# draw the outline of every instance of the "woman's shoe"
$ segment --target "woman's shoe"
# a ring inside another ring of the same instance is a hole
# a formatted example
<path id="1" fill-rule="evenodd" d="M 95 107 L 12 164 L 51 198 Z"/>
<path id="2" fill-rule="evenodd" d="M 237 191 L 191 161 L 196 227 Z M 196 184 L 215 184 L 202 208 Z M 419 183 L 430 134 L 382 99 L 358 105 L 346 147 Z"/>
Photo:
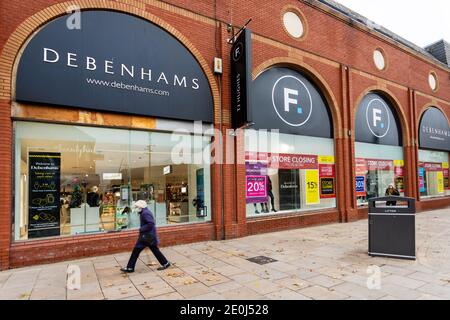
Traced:
<path id="1" fill-rule="evenodd" d="M 133 273 L 134 271 L 134 269 L 128 268 L 121 268 L 120 270 L 125 273 Z"/>
<path id="2" fill-rule="evenodd" d="M 156 269 L 159 271 L 165 270 L 166 269 L 170 267 L 171 265 L 170 261 L 169 263 L 168 261 L 166 264 Z"/>

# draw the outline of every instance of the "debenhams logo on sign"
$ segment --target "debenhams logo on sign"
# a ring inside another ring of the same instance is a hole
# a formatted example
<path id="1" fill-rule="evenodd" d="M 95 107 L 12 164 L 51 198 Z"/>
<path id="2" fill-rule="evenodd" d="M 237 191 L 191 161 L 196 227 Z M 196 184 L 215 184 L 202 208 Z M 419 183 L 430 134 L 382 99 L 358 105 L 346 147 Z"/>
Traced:
<path id="1" fill-rule="evenodd" d="M 438 140 L 440 141 L 444 141 L 445 139 L 450 137 L 450 131 L 442 129 L 430 127 L 431 126 L 424 126 L 426 125 L 422 126 L 422 132 L 426 134 L 430 134 L 430 139 Z"/>
<path id="2" fill-rule="evenodd" d="M 111 60 L 99 60 L 89 56 L 84 57 L 80 57 L 75 53 L 68 52 L 64 53 L 59 52 L 51 48 L 43 48 L 43 62 L 51 64 L 54 64 L 58 63 L 63 64 L 68 68 L 82 68 L 89 71 L 103 73 L 107 75 L 120 75 L 120 77 L 135 79 L 176 87 L 182 87 L 194 90 L 199 90 L 200 87 L 198 78 L 189 78 L 185 76 L 181 76 L 176 74 L 167 74 L 161 71 L 155 72 L 149 68 L 121 63 L 117 63 Z"/>

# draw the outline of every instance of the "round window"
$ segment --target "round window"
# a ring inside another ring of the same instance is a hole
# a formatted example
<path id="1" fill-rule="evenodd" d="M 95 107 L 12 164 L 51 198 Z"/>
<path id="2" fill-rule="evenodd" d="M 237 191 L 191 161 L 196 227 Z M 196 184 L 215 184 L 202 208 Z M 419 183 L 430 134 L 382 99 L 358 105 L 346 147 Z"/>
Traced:
<path id="1" fill-rule="evenodd" d="M 384 70 L 386 66 L 385 58 L 383 52 L 379 49 L 378 49 L 374 51 L 373 56 L 374 62 L 376 67 L 380 70 Z"/>
<path id="2" fill-rule="evenodd" d="M 284 13 L 283 18 L 283 23 L 286 30 L 291 36 L 295 38 L 299 38 L 303 36 L 304 32 L 304 27 L 299 15 L 291 11 L 288 11 Z"/>
<path id="3" fill-rule="evenodd" d="M 435 74 L 432 72 L 431 72 L 428 79 L 430 88 L 434 91 L 436 91 L 438 87 L 438 82 L 436 74 Z"/>

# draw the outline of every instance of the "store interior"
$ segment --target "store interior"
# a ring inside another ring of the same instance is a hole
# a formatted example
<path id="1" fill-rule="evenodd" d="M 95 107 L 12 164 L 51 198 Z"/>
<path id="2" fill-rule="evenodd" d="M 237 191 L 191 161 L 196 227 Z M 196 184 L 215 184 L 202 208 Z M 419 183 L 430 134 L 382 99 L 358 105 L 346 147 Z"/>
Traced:
<path id="1" fill-rule="evenodd" d="M 172 141 L 170 134 L 75 126 L 69 126 L 29 123 L 19 123 L 16 127 L 16 163 L 20 168 L 19 185 L 15 184 L 21 196 L 16 198 L 16 206 L 19 212 L 16 227 L 16 239 L 27 239 L 28 211 L 28 156 L 30 152 L 56 152 L 61 154 L 60 183 L 61 236 L 95 232 L 107 232 L 138 228 L 140 223 L 138 212 L 132 207 L 137 200 L 145 200 L 155 217 L 158 226 L 185 223 L 203 222 L 210 219 L 210 180 L 209 165 L 184 163 L 175 164 L 172 153 L 177 141 Z M 202 140 L 200 152 L 209 147 L 208 138 Z M 30 137 L 29 132 L 39 133 Z M 192 148 L 187 152 L 194 153 Z"/>

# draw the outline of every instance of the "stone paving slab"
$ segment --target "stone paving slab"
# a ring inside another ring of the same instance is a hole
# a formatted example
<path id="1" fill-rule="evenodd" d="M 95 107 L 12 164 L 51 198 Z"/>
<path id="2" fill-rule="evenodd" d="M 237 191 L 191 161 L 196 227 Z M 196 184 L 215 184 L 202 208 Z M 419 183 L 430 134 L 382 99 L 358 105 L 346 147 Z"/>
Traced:
<path id="1" fill-rule="evenodd" d="M 243 300 L 273 299 L 278 300 L 339 299 L 374 300 L 421 300 L 450 299 L 450 208 L 417 214 L 417 261 L 397 260 L 379 257 L 374 258 L 367 255 L 367 220 L 346 224 L 337 224 L 251 236 L 245 238 L 222 241 L 213 241 L 162 248 L 163 252 L 174 265 L 163 272 L 157 271 L 158 263 L 149 250 L 145 250 L 138 261 L 135 274 L 126 275 L 118 270 L 127 263 L 130 252 L 82 259 L 0 272 L 0 300 L 42 300 L 47 299 L 90 300 L 117 299 L 121 300 L 164 299 L 220 300 L 224 299 Z M 66 288 L 68 265 L 80 267 L 80 288 Z M 264 255 L 278 261 L 260 266 L 246 259 Z M 378 270 L 380 277 L 378 283 L 371 278 L 374 270 Z M 377 284 L 374 289 L 369 289 L 368 284 Z"/>
<path id="2" fill-rule="evenodd" d="M 297 291 L 301 294 L 314 300 L 342 300 L 348 298 L 349 296 L 345 294 L 340 293 L 332 289 L 328 288 L 329 289 L 319 286 L 311 286 L 307 288 L 299 291 Z"/>
<path id="3" fill-rule="evenodd" d="M 286 289 L 282 289 L 265 295 L 268 299 L 273 300 L 311 300 L 311 299 L 299 293 L 292 290 Z"/>

